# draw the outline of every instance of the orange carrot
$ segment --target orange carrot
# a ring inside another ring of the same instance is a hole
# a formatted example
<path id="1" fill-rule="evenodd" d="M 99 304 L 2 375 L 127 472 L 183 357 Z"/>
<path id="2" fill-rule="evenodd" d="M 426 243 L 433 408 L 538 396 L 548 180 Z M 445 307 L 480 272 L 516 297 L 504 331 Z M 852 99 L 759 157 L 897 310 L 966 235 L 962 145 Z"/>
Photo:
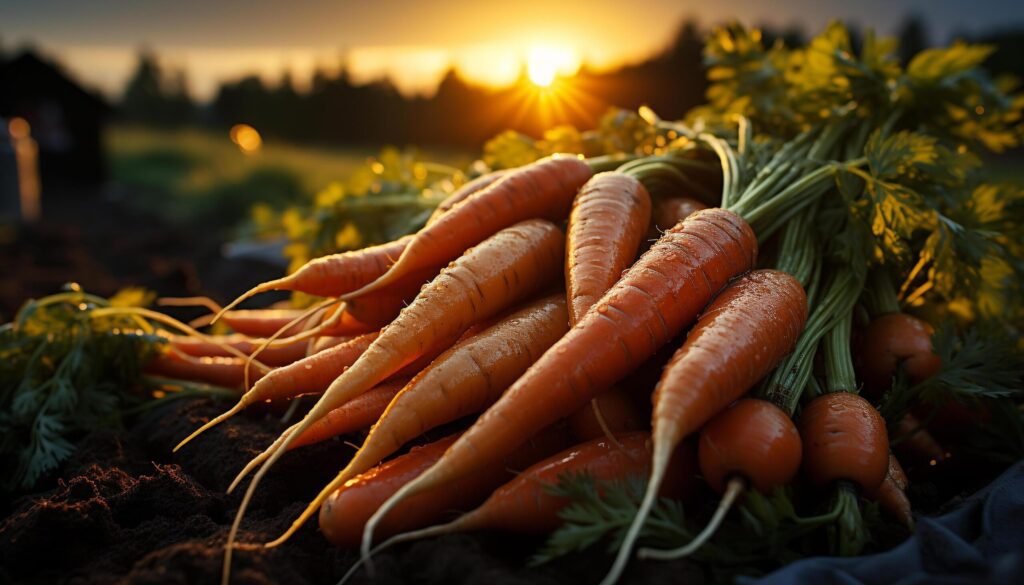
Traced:
<path id="1" fill-rule="evenodd" d="M 441 202 L 425 223 L 429 225 L 435 222 L 444 214 L 461 202 L 476 193 L 485 189 L 505 176 L 508 171 L 504 170 L 498 170 L 478 177 L 466 183 L 451 195 Z"/>
<path id="2" fill-rule="evenodd" d="M 282 335 L 294 335 L 299 333 L 304 329 L 302 324 L 288 325 L 307 311 L 300 309 L 258 309 L 254 310 L 232 310 L 223 314 L 221 320 L 237 333 L 245 336 L 263 338 L 272 336 L 283 328 L 289 327 Z"/>
<path id="3" fill-rule="evenodd" d="M 257 382 L 254 387 L 243 395 L 235 406 L 203 425 L 179 443 L 174 450 L 176 451 L 200 434 L 252 404 L 263 401 L 294 397 L 304 394 L 321 392 L 329 386 L 332 381 L 354 363 L 377 337 L 378 333 L 370 333 L 315 354 L 286 366 L 275 369 Z"/>
<path id="4" fill-rule="evenodd" d="M 359 335 L 345 335 L 341 336 L 323 336 L 317 337 L 309 351 L 309 355 L 315 354 L 335 346 L 345 343 L 358 336 Z"/>
<path id="5" fill-rule="evenodd" d="M 521 309 L 484 331 L 457 344 L 439 357 L 425 370 L 417 375 L 397 396 L 371 431 L 363 445 L 346 466 L 320 493 L 297 519 L 285 534 L 267 545 L 272 546 L 286 539 L 306 521 L 329 495 L 351 478 L 365 471 L 409 441 L 433 428 L 482 410 L 495 401 L 540 355 L 567 331 L 566 303 L 563 295 L 557 294 L 543 298 Z"/>
<path id="6" fill-rule="evenodd" d="M 436 465 L 394 495 L 373 517 L 378 519 L 404 498 L 464 476 L 489 461 L 498 460 L 542 428 L 582 408 L 592 398 L 630 372 L 691 323 L 708 302 L 733 277 L 752 268 L 756 255 L 757 243 L 751 228 L 738 216 L 724 209 L 701 211 L 665 234 L 562 339 L 549 349 L 451 448 Z M 366 557 L 371 543 L 375 521 L 368 522 L 362 551 Z"/>
<path id="7" fill-rule="evenodd" d="M 318 296 L 334 297 L 355 290 L 378 278 L 387 271 L 397 258 L 401 255 L 412 236 L 406 236 L 395 241 L 348 252 L 325 256 L 309 261 L 295 272 L 282 278 L 262 283 L 244 293 L 222 309 L 214 319 L 216 321 L 241 302 L 259 293 L 274 290 L 299 291 Z"/>
<path id="8" fill-rule="evenodd" d="M 635 260 L 651 214 L 651 199 L 644 187 L 635 177 L 617 172 L 605 172 L 594 176 L 586 183 L 575 198 L 568 222 L 567 245 L 567 258 L 565 270 L 570 326 L 574 325 L 609 289 Z M 590 419 L 614 441 L 612 434 L 616 429 L 608 426 L 597 399 L 593 399 L 589 407 L 581 408 L 581 420 Z"/>
<path id="9" fill-rule="evenodd" d="M 794 348 L 806 321 L 808 311 L 806 295 L 800 283 L 787 273 L 771 270 L 758 270 L 739 278 L 717 296 L 707 307 L 681 347 L 667 365 L 655 390 L 652 429 L 654 448 L 652 471 L 643 501 L 604 583 L 614 583 L 623 571 L 662 482 L 672 452 L 683 438 L 694 432 L 746 392 L 761 378 L 768 373 Z M 699 217 L 708 211 L 702 211 L 691 217 Z"/>
<path id="10" fill-rule="evenodd" d="M 713 418 L 700 432 L 699 449 L 699 464 L 703 477 L 713 489 L 723 494 L 720 504 L 707 526 L 686 545 L 676 549 L 667 550 L 644 548 L 638 551 L 638 557 L 667 560 L 685 557 L 699 550 L 715 533 L 733 504 L 747 486 L 752 486 L 764 494 L 789 483 L 800 468 L 802 450 L 799 432 L 787 412 L 770 402 L 757 399 L 741 399 Z"/>
<path id="11" fill-rule="evenodd" d="M 245 360 L 238 357 L 197 357 L 174 351 L 167 351 L 159 354 L 150 361 L 142 370 L 147 374 L 182 380 L 198 381 L 224 387 L 242 389 L 244 377 Z M 255 379 L 262 375 L 256 367 L 250 367 L 250 378 Z"/>
<path id="12" fill-rule="evenodd" d="M 653 228 L 660 232 L 666 231 L 697 211 L 708 208 L 705 204 L 698 200 L 686 197 L 668 197 L 655 200 L 653 206 Z"/>
<path id="13" fill-rule="evenodd" d="M 428 267 L 427 269 L 419 270 L 383 289 L 371 294 L 346 302 L 338 315 L 326 318 L 318 330 L 319 335 L 341 336 L 365 333 L 379 329 L 394 320 L 399 314 L 417 295 L 423 286 L 439 272 L 440 267 Z"/>
<path id="14" fill-rule="evenodd" d="M 882 509 L 910 530 L 913 530 L 914 522 L 910 503 L 905 492 L 910 482 L 894 454 L 889 455 L 887 474 L 885 478 L 879 487 L 865 495 L 879 504 Z"/>
<path id="15" fill-rule="evenodd" d="M 409 382 L 408 378 L 401 377 L 391 379 L 356 397 L 340 407 L 331 411 L 312 425 L 292 442 L 290 449 L 313 444 L 337 436 L 368 428 L 377 422 L 395 396 Z"/>
<path id="16" fill-rule="evenodd" d="M 634 261 L 650 218 L 651 202 L 647 191 L 639 181 L 629 175 L 613 172 L 597 174 L 585 184 L 574 201 L 568 224 L 565 274 L 569 308 L 570 326 L 574 325 L 605 293 Z"/>
<path id="17" fill-rule="evenodd" d="M 576 192 L 593 175 L 590 167 L 576 156 L 556 155 L 525 167 L 511 171 L 501 180 L 467 198 L 415 235 L 399 259 L 382 277 L 355 291 L 341 296 L 345 299 L 355 298 L 376 290 L 418 269 L 447 262 L 458 257 L 466 250 L 508 226 L 533 218 L 543 218 L 558 222 L 567 216 Z"/>
<path id="18" fill-rule="evenodd" d="M 627 393 L 618 387 L 614 387 L 592 399 L 590 404 L 582 408 L 568 418 L 568 423 L 574 438 L 580 441 L 585 441 L 642 429 L 646 425 L 639 410 Z"/>
<path id="19" fill-rule="evenodd" d="M 837 480 L 846 480 L 854 482 L 867 492 L 877 489 L 887 475 L 889 446 L 885 423 L 878 411 L 861 396 L 848 392 L 830 392 L 815 399 L 804 409 L 800 418 L 800 430 L 804 448 L 803 470 L 815 485 L 824 485 Z"/>
<path id="20" fill-rule="evenodd" d="M 493 530 L 522 533 L 546 533 L 557 529 L 562 523 L 559 513 L 570 502 L 548 492 L 548 486 L 556 484 L 567 475 L 584 473 L 596 480 L 607 481 L 621 481 L 633 476 L 644 476 L 650 471 L 651 455 L 651 440 L 648 431 L 621 434 L 613 440 L 603 437 L 571 447 L 532 466 L 498 489 L 480 506 L 448 523 L 398 535 L 376 547 L 374 553 L 401 542 L 450 533 L 481 530 Z M 672 459 L 672 472 L 675 477 L 670 491 L 662 491 L 663 495 L 676 496 L 685 493 L 694 482 L 695 463 L 688 444 L 683 446 Z M 321 525 L 340 521 L 333 515 L 327 516 L 322 512 Z M 341 581 L 345 582 L 362 563 L 356 563 Z"/>
<path id="21" fill-rule="evenodd" d="M 236 334 L 225 336 L 212 336 L 215 343 L 187 336 L 175 336 L 170 339 L 170 344 L 182 353 L 196 357 L 230 357 L 232 354 L 225 350 L 223 346 L 230 346 L 248 355 L 252 354 L 265 340 L 251 338 Z M 260 361 L 271 366 L 280 366 L 289 364 L 305 356 L 306 350 L 306 344 L 300 341 L 273 347 L 262 352 L 259 357 Z"/>
<path id="22" fill-rule="evenodd" d="M 917 383 L 931 376 L 941 368 L 941 360 L 933 351 L 931 342 L 932 328 L 925 322 L 903 313 L 889 313 L 874 319 L 865 330 L 860 340 L 857 364 L 859 377 L 864 381 L 864 393 L 871 397 L 879 397 L 891 388 L 897 367 L 903 366 L 912 383 Z"/>
<path id="23" fill-rule="evenodd" d="M 546 287 L 560 273 L 564 249 L 564 234 L 556 227 L 546 220 L 528 220 L 502 230 L 467 252 L 443 271 L 380 335 L 357 361 L 331 384 L 294 431 L 266 461 L 250 483 L 230 532 L 225 555 L 225 582 L 229 571 L 232 543 L 246 505 L 262 477 L 284 452 L 290 442 L 316 420 L 390 376 L 444 339 L 455 338 L 475 323 L 489 318 Z"/>
<path id="24" fill-rule="evenodd" d="M 523 469 L 565 447 L 569 438 L 562 428 L 555 427 L 542 433 L 506 459 L 493 462 L 472 475 L 423 493 L 407 501 L 383 520 L 381 527 L 382 533 L 390 535 L 426 526 L 443 519 L 453 512 L 472 509 L 512 476 L 517 469 Z M 320 509 L 320 527 L 325 536 L 337 546 L 353 547 L 358 544 L 363 526 L 370 515 L 381 503 L 439 459 L 445 451 L 459 436 L 454 435 L 431 444 L 416 448 L 355 478 L 333 493 Z"/>

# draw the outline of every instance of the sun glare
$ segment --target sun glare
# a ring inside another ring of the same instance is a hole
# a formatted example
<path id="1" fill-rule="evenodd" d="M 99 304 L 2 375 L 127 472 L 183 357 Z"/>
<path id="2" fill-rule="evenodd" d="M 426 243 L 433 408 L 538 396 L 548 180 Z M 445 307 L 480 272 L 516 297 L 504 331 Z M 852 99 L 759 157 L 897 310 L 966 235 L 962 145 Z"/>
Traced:
<path id="1" fill-rule="evenodd" d="M 571 51 L 563 48 L 545 47 L 534 47 L 529 53 L 526 60 L 527 74 L 531 82 L 537 86 L 542 88 L 551 86 L 557 77 L 563 75 L 571 75 L 579 66 L 579 61 Z"/>

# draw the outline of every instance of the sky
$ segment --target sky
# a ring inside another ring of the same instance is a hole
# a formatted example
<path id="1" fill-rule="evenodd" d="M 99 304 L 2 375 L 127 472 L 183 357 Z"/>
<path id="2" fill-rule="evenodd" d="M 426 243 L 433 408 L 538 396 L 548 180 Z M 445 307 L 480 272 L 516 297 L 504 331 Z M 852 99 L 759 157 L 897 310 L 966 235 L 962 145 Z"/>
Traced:
<path id="1" fill-rule="evenodd" d="M 220 81 L 255 74 L 275 82 L 287 68 L 301 89 L 317 67 L 336 70 L 343 61 L 356 82 L 388 77 L 405 93 L 430 93 L 451 64 L 474 82 L 499 86 L 516 80 L 523 59 L 538 47 L 552 48 L 599 69 L 637 61 L 658 51 L 669 42 L 682 19 L 690 17 L 705 25 L 735 19 L 747 25 L 800 26 L 813 33 L 834 17 L 894 34 L 907 14 L 921 14 L 928 22 L 933 42 L 946 42 L 954 32 L 972 33 L 1024 25 L 1024 0 L 599 0 L 568 2 L 553 0 L 519 0 L 504 2 L 473 0 L 362 0 L 358 2 L 318 0 L 117 0 L 1 0 L 0 5 L 0 46 L 9 51 L 29 43 L 61 61 L 81 81 L 113 97 L 119 94 L 136 61 L 139 48 L 155 50 L 164 65 L 185 70 L 193 96 L 209 100 Z"/>

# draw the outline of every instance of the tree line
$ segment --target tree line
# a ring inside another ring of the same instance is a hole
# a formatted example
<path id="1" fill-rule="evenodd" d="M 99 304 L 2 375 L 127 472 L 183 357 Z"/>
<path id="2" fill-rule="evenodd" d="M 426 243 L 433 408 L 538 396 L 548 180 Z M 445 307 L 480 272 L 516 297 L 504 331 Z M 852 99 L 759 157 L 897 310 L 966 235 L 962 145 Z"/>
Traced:
<path id="1" fill-rule="evenodd" d="M 565 124 L 589 128 L 611 106 L 634 108 L 647 104 L 665 118 L 676 118 L 703 101 L 706 84 L 701 53 L 705 31 L 693 21 L 684 21 L 664 51 L 644 61 L 602 73 L 583 67 L 571 80 L 570 102 L 541 116 L 537 111 L 521 116 L 523 82 L 500 90 L 472 84 L 451 68 L 443 77 L 433 97 L 403 96 L 388 79 L 364 84 L 354 83 L 343 67 L 337 75 L 317 70 L 307 91 L 298 91 L 289 72 L 285 72 L 277 84 L 269 84 L 256 75 L 222 83 L 211 103 L 200 106 L 189 96 L 186 78 L 181 71 L 163 71 L 154 52 L 142 51 L 119 105 L 118 114 L 124 121 L 162 127 L 199 124 L 223 129 L 240 122 L 250 124 L 264 134 L 293 141 L 327 143 L 412 143 L 475 148 L 498 132 L 508 128 L 536 136 L 552 125 Z M 1000 48 L 988 64 L 996 71 L 1024 75 L 1020 58 L 1024 32 L 1010 31 L 970 40 L 997 44 Z M 905 19 L 899 33 L 901 55 L 905 60 L 928 45 L 927 26 L 920 17 Z M 780 38 L 795 47 L 807 40 L 801 29 L 775 30 L 763 30 L 766 44 Z"/>

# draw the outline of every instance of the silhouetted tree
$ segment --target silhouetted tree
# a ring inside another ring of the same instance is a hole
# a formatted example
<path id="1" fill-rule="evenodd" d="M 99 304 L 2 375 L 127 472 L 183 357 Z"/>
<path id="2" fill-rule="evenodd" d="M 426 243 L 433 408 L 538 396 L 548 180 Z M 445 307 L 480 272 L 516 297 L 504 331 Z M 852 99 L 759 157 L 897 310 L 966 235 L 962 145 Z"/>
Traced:
<path id="1" fill-rule="evenodd" d="M 120 115 L 128 121 L 157 126 L 170 126 L 190 122 L 194 113 L 194 106 L 188 91 L 187 80 L 183 71 L 176 71 L 168 75 L 164 74 L 154 53 L 146 49 L 139 52 L 138 63 L 134 72 L 127 83 L 120 107 Z"/>
<path id="2" fill-rule="evenodd" d="M 905 64 L 909 62 L 912 57 L 929 46 L 929 36 L 926 23 L 920 15 L 912 15 L 903 22 L 898 33 L 899 43 L 899 53 L 901 61 Z"/>

